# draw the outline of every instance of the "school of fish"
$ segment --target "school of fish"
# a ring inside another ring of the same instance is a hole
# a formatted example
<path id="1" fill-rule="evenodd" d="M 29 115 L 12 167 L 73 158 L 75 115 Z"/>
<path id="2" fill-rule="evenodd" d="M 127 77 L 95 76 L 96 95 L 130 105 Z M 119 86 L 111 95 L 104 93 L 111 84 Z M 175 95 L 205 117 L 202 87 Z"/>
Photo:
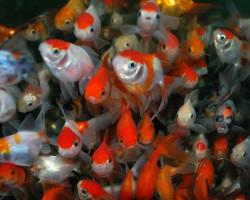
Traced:
<path id="1" fill-rule="evenodd" d="M 0 144 L 0 199 L 33 200 L 114 200 L 149 200 L 153 199 L 172 200 L 250 200 L 250 145 L 249 124 L 250 98 L 249 94 L 250 72 L 250 13 L 247 17 L 241 14 L 233 0 L 211 3 L 199 3 L 192 0 L 123 0 L 69 0 L 66 4 L 56 9 L 48 10 L 16 27 L 9 27 L 5 24 L 0 25 L 0 121 L 1 125 Z M 224 16 L 220 15 L 221 9 L 228 14 Z"/>

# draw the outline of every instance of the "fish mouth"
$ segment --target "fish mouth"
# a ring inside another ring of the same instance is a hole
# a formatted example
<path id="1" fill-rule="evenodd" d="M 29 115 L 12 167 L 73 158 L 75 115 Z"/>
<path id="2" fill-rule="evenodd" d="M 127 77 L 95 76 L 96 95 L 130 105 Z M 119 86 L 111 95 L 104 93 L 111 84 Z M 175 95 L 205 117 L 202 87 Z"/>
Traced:
<path id="1" fill-rule="evenodd" d="M 222 123 L 221 125 L 220 123 L 217 129 L 217 132 L 220 133 L 226 134 L 228 131 L 228 126 L 226 124 Z"/>

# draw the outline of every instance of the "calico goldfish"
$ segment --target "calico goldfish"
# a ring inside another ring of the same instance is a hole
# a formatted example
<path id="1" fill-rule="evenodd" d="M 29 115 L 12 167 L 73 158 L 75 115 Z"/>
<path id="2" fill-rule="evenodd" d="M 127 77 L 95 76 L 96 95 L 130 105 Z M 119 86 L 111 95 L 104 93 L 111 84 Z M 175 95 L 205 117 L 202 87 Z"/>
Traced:
<path id="1" fill-rule="evenodd" d="M 97 63 L 96 53 L 92 50 L 90 48 L 84 49 L 71 43 L 56 39 L 50 39 L 43 42 L 39 45 L 39 50 L 44 61 L 48 65 L 51 72 L 56 78 L 58 78 L 61 83 L 61 93 L 64 99 L 68 99 L 67 91 L 74 100 L 77 96 L 77 92 L 74 88 L 74 82 L 79 81 L 79 89 L 81 94 L 83 95 L 85 86 L 90 77 L 92 77 L 94 72 L 95 66 L 92 59 L 96 59 Z M 64 87 L 66 87 L 66 92 L 64 88 Z"/>
<path id="2" fill-rule="evenodd" d="M 92 199 L 95 200 L 114 200 L 115 198 L 104 190 L 101 185 L 96 182 L 97 181 L 91 180 L 80 180 L 77 185 L 79 198 L 82 200 Z"/>
<path id="3" fill-rule="evenodd" d="M 56 28 L 60 30 L 67 30 L 72 29 L 79 15 L 86 10 L 88 4 L 86 0 L 69 0 L 67 4 L 59 10 L 55 17 L 54 22 Z"/>
<path id="4" fill-rule="evenodd" d="M 101 22 L 99 17 L 103 14 L 105 13 L 105 4 L 101 1 L 91 1 L 91 3 L 89 7 L 78 17 L 74 26 L 74 33 L 77 38 L 84 42 L 89 42 L 94 43 L 94 46 L 98 49 L 100 49 L 107 44 L 107 42 L 99 38 L 101 33 Z M 95 2 L 98 5 L 94 5 Z"/>

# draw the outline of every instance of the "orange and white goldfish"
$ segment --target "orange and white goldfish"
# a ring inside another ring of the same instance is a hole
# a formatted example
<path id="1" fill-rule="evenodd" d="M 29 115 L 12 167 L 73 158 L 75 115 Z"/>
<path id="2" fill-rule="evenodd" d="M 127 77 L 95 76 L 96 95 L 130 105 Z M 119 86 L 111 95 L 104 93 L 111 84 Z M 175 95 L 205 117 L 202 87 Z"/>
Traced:
<path id="1" fill-rule="evenodd" d="M 74 88 L 74 82 L 79 81 L 79 88 L 81 95 L 83 95 L 85 86 L 90 77 L 92 77 L 94 73 L 95 66 L 92 59 L 96 59 L 97 55 L 92 49 L 88 48 L 84 49 L 71 43 L 56 39 L 50 39 L 43 42 L 39 45 L 39 50 L 42 57 L 44 61 L 48 66 L 51 72 L 55 77 L 59 79 L 61 88 L 61 93 L 64 99 L 68 99 L 67 91 L 73 99 L 76 99 L 78 92 Z M 66 91 L 62 88 L 66 86 Z"/>
<path id="2" fill-rule="evenodd" d="M 17 189 L 21 189 L 21 188 L 26 182 L 26 175 L 25 171 L 23 167 L 8 163 L 4 163 L 0 165 L 0 191 L 5 193 L 9 190 Z"/>
<path id="3" fill-rule="evenodd" d="M 128 149 L 132 149 L 136 147 L 139 139 L 137 129 L 134 121 L 132 117 L 131 111 L 128 108 L 122 115 L 117 125 L 117 132 L 116 136 L 119 143 L 121 147 Z"/>
<path id="4" fill-rule="evenodd" d="M 156 0 L 158 6 L 159 6 L 162 13 L 165 14 L 178 17 L 186 13 L 199 14 L 205 12 L 210 9 L 215 8 L 216 8 L 216 6 L 215 4 L 207 3 L 199 3 L 192 0 Z M 143 3 L 144 0 L 142 0 Z"/>
<path id="5" fill-rule="evenodd" d="M 146 112 L 146 113 L 139 123 L 138 126 L 138 130 L 139 142 L 143 145 L 148 145 L 152 143 L 154 139 L 155 131 L 154 125 L 151 120 L 148 112 Z"/>
<path id="6" fill-rule="evenodd" d="M 171 28 L 175 29 L 178 27 L 179 23 L 179 19 L 177 18 L 161 14 L 159 9 L 156 4 L 152 1 L 148 1 L 138 12 L 137 22 L 137 26 L 133 25 L 122 25 L 121 28 L 121 32 L 126 35 L 135 33 L 140 34 L 140 35 L 145 41 L 146 46 L 145 48 L 145 52 L 148 53 L 148 49 L 149 41 L 154 37 L 160 41 L 161 42 L 166 41 L 164 42 L 169 42 L 166 40 L 168 33 L 165 28 Z"/>
<path id="7" fill-rule="evenodd" d="M 50 142 L 47 137 L 46 134 L 44 120 L 43 122 L 44 115 L 49 108 L 49 104 L 47 103 L 43 105 L 43 106 L 35 122 L 33 122 L 35 125 L 34 129 L 27 131 L 28 127 L 24 127 L 26 122 L 34 119 L 29 116 L 26 117 L 20 126 L 18 132 L 15 134 L 4 137 L 0 139 L 0 163 L 10 163 L 22 166 L 28 166 L 32 165 L 34 161 L 38 158 L 40 151 L 41 151 L 43 142 Z"/>
<path id="8" fill-rule="evenodd" d="M 84 42 L 89 42 L 94 43 L 94 46 L 98 49 L 100 49 L 107 44 L 109 44 L 105 41 L 99 38 L 101 34 L 101 22 L 99 16 L 100 16 L 105 13 L 105 3 L 100 0 L 101 1 L 96 1 L 97 5 L 94 5 L 94 1 L 91 1 L 91 3 L 89 7 L 78 17 L 74 26 L 74 33 L 77 38 Z"/>
<path id="9" fill-rule="evenodd" d="M 216 159 L 224 159 L 228 157 L 229 149 L 229 145 L 227 140 L 223 134 L 219 134 L 219 135 L 216 139 L 213 146 L 213 155 L 214 155 Z"/>
<path id="10" fill-rule="evenodd" d="M 198 98 L 198 90 L 194 90 L 196 91 L 192 91 L 188 96 L 187 94 L 184 101 L 184 105 L 177 111 L 176 118 L 176 124 L 173 124 L 168 127 L 168 131 L 171 132 L 172 132 L 177 129 L 179 129 L 187 133 L 188 134 L 190 134 L 190 129 L 197 132 L 204 132 L 205 130 L 205 129 L 202 125 L 194 123 L 196 119 L 196 113 L 192 104 L 192 102 Z"/>
<path id="11" fill-rule="evenodd" d="M 0 89 L 0 93 L 1 97 L 0 102 L 1 106 L 0 111 L 0 123 L 2 123 L 7 122 L 13 118 L 16 113 L 16 103 L 14 98 L 10 93 L 5 91 L 6 90 Z"/>
<path id="12" fill-rule="evenodd" d="M 163 109 L 168 97 L 172 90 L 179 87 L 184 80 L 168 76 L 164 76 L 163 73 L 160 61 L 155 55 L 151 54 L 147 54 L 141 53 L 137 51 L 131 50 L 126 50 L 115 56 L 112 63 L 115 72 L 118 78 L 123 84 L 126 89 L 132 94 L 138 98 L 140 111 L 142 114 L 148 107 L 149 103 L 153 100 L 158 101 L 161 97 L 161 102 L 157 112 L 153 115 L 151 119 L 154 119 L 157 114 Z"/>
<path id="13" fill-rule="evenodd" d="M 90 199 L 97 200 L 114 200 L 115 198 L 104 190 L 101 185 L 96 182 L 97 181 L 91 180 L 80 180 L 77 185 L 79 198 L 82 200 L 86 200 Z"/>
<path id="14" fill-rule="evenodd" d="M 79 15 L 86 10 L 88 4 L 86 0 L 69 0 L 67 4 L 59 10 L 55 17 L 54 22 L 56 28 L 60 30 L 67 30 L 72 29 Z"/>
<path id="15" fill-rule="evenodd" d="M 199 163 L 196 175 L 196 178 L 194 186 L 193 192 L 195 199 L 200 200 L 210 200 L 210 196 L 209 191 L 211 191 L 214 184 L 215 183 L 214 178 L 214 168 L 213 163 L 207 158 L 205 158 Z"/>
<path id="16" fill-rule="evenodd" d="M 205 137 L 203 133 L 202 133 L 198 135 L 195 140 L 193 144 L 193 155 L 196 162 L 198 162 L 204 158 L 207 157 L 209 152 L 208 151 L 208 141 Z"/>

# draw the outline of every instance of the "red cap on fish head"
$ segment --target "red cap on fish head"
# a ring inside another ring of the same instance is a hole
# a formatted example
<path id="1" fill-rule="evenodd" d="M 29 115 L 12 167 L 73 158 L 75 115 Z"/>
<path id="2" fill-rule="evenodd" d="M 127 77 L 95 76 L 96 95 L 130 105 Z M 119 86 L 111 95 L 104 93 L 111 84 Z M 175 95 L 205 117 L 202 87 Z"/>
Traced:
<path id="1" fill-rule="evenodd" d="M 80 141 L 80 137 L 68 127 L 64 127 L 61 132 L 59 136 L 58 137 L 57 142 L 59 147 L 63 149 L 68 149 L 72 147 L 72 146 L 75 142 L 75 140 L 76 140 Z"/>
<path id="2" fill-rule="evenodd" d="M 206 150 L 206 144 L 203 142 L 198 142 L 196 145 L 196 149 L 197 149 L 201 151 Z"/>
<path id="3" fill-rule="evenodd" d="M 149 12 L 159 12 L 159 9 L 157 5 L 153 2 L 149 2 L 145 4 L 141 9 Z"/>
<path id="4" fill-rule="evenodd" d="M 79 29 L 83 29 L 82 30 L 94 24 L 94 18 L 90 13 L 86 12 L 84 13 L 82 13 L 78 18 L 76 22 L 77 25 Z"/>
<path id="5" fill-rule="evenodd" d="M 66 42 L 62 40 L 56 39 L 48 39 L 50 40 L 46 40 L 46 42 L 47 44 L 52 46 L 52 48 L 58 48 L 62 50 L 67 50 L 69 48 L 70 44 L 69 42 Z"/>
<path id="6" fill-rule="evenodd" d="M 143 54 L 138 51 L 132 50 L 126 50 L 122 52 L 119 54 L 119 55 L 123 57 L 128 58 L 131 60 L 135 61 L 139 63 L 144 64 Z"/>
<path id="7" fill-rule="evenodd" d="M 228 30 L 224 29 L 221 29 L 221 31 L 227 38 L 228 39 L 234 39 L 232 38 L 236 37 L 233 33 Z"/>

